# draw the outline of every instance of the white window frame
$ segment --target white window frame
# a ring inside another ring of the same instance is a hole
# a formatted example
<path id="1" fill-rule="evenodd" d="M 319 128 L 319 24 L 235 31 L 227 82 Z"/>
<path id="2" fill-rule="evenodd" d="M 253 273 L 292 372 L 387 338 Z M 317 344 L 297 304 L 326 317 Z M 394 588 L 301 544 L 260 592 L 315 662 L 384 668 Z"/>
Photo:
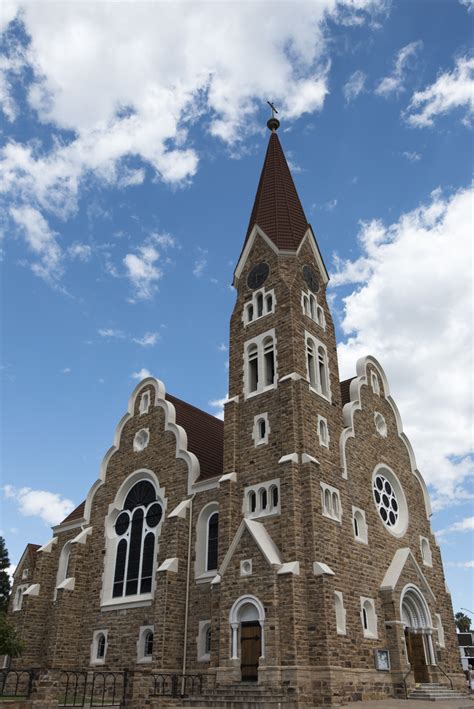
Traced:
<path id="1" fill-rule="evenodd" d="M 64 543 L 59 556 L 58 567 L 56 578 L 56 582 L 54 591 L 53 600 L 56 600 L 58 587 L 68 578 L 68 568 L 71 550 L 72 550 L 72 539 Z"/>
<path id="2" fill-rule="evenodd" d="M 108 630 L 104 629 L 94 631 L 91 645 L 90 658 L 90 665 L 101 665 L 105 664 L 106 660 L 107 653 L 108 647 Z M 102 634 L 105 638 L 104 657 L 102 658 L 97 658 L 99 639 Z"/>
<path id="3" fill-rule="evenodd" d="M 144 664 L 152 662 L 152 655 L 145 655 L 145 643 L 146 637 L 149 632 L 153 633 L 154 637 L 153 640 L 155 640 L 154 625 L 145 625 L 140 627 L 139 632 L 139 637 L 137 643 L 137 663 Z"/>
<path id="4" fill-rule="evenodd" d="M 143 415 L 147 413 L 148 413 L 150 407 L 151 401 L 151 395 L 150 391 L 146 391 L 141 394 L 141 396 L 139 406 L 139 415 Z"/>
<path id="5" fill-rule="evenodd" d="M 251 519 L 262 517 L 277 515 L 281 514 L 280 483 L 279 478 L 270 480 L 244 488 L 244 495 L 242 511 L 245 517 Z M 252 492 L 256 495 L 256 509 L 252 512 L 250 504 L 250 496 Z M 275 486 L 278 491 L 278 505 L 273 505 L 273 489 Z M 265 491 L 267 503 L 265 508 L 262 508 L 262 495 Z"/>
<path id="6" fill-rule="evenodd" d="M 432 555 L 431 548 L 429 540 L 425 537 L 420 535 L 420 549 L 422 561 L 425 566 L 432 567 Z"/>
<path id="7" fill-rule="evenodd" d="M 215 513 L 219 513 L 219 505 L 217 501 L 212 501 L 205 505 L 201 510 L 198 517 L 196 525 L 195 562 L 195 579 L 197 583 L 210 582 L 216 575 L 218 569 L 207 570 L 208 539 L 209 521 L 211 516 Z"/>
<path id="8" fill-rule="evenodd" d="M 198 634 L 196 638 L 197 648 L 197 662 L 210 662 L 210 654 L 206 650 L 206 642 L 207 632 L 211 627 L 211 620 L 203 620 L 199 621 Z"/>
<path id="9" fill-rule="evenodd" d="M 435 613 L 435 626 L 437 631 L 438 639 L 438 644 L 440 648 L 445 648 L 445 638 L 444 629 L 441 616 L 439 613 Z"/>
<path id="10" fill-rule="evenodd" d="M 274 327 L 269 330 L 251 339 L 247 340 L 244 344 L 244 398 L 248 399 L 264 392 L 277 388 L 278 376 L 277 345 Z M 270 337 L 273 343 L 274 375 L 272 384 L 265 384 L 265 361 L 264 342 Z M 250 380 L 248 351 L 252 346 L 256 347 L 257 355 L 257 388 L 250 392 Z"/>
<path id="11" fill-rule="evenodd" d="M 378 374 L 374 371 L 371 371 L 370 376 L 371 386 L 373 393 L 379 396 L 380 396 L 381 391 L 380 387 L 380 383 Z"/>
<path id="12" fill-rule="evenodd" d="M 254 323 L 262 319 L 262 318 L 275 312 L 276 300 L 274 289 L 267 290 L 266 292 L 265 287 L 252 292 L 252 298 L 243 305 L 242 321 L 245 327 Z M 258 299 L 260 295 L 262 298 L 262 315 L 257 315 L 258 305 Z M 269 295 L 272 299 L 272 307 L 268 309 L 268 299 Z M 249 317 L 249 311 L 251 307 L 253 310 L 253 315 L 251 319 Z"/>
<path id="13" fill-rule="evenodd" d="M 251 576 L 253 571 L 253 564 L 252 559 L 244 559 L 246 560 L 241 560 L 240 565 L 240 576 L 243 577 Z"/>
<path id="14" fill-rule="evenodd" d="M 329 448 L 330 439 L 328 422 L 326 418 L 318 414 L 317 423 L 317 432 L 319 443 L 321 447 Z M 320 426 L 321 428 L 321 423 L 325 426 L 326 436 L 325 440 L 321 435 Z"/>
<path id="15" fill-rule="evenodd" d="M 352 507 L 352 523 L 355 542 L 356 541 L 359 543 L 368 544 L 368 529 L 367 525 L 365 512 L 363 509 L 353 506 Z M 362 525 L 357 519 L 358 534 L 356 534 L 356 530 L 355 525 L 356 515 L 362 518 Z"/>
<path id="16" fill-rule="evenodd" d="M 324 399 L 331 402 L 331 398 L 330 375 L 328 354 L 326 345 L 312 334 L 305 330 L 305 351 L 307 375 L 307 381 L 309 382 L 310 390 L 316 393 Z M 321 378 L 319 363 L 319 348 L 322 348 L 324 354 L 325 376 L 325 382 L 327 394 L 323 392 L 323 385 Z M 314 374 L 312 378 L 308 360 L 308 348 L 309 350 L 308 340 L 311 343 L 313 351 L 313 360 Z"/>
<path id="17" fill-rule="evenodd" d="M 147 448 L 149 444 L 150 438 L 150 433 L 149 428 L 140 428 L 135 434 L 133 442 L 133 448 L 134 452 L 141 452 Z"/>
<path id="18" fill-rule="evenodd" d="M 324 310 L 320 304 L 318 303 L 317 296 L 309 290 L 305 291 L 302 291 L 301 300 L 302 312 L 324 330 L 326 329 L 326 322 Z"/>
<path id="19" fill-rule="evenodd" d="M 346 610 L 344 606 L 343 596 L 342 592 L 338 591 L 334 591 L 335 617 L 336 615 L 336 630 L 338 635 L 346 635 Z"/>
<path id="20" fill-rule="evenodd" d="M 27 579 L 29 574 L 29 570 L 30 569 L 27 568 L 23 569 L 21 577 L 22 580 Z"/>
<path id="21" fill-rule="evenodd" d="M 342 509 L 339 490 L 321 481 L 320 483 L 321 493 L 322 515 L 334 521 L 341 522 L 342 516 Z M 337 498 L 337 508 L 334 512 L 334 499 Z M 330 505 L 327 504 L 327 496 L 329 493 Z"/>
<path id="22" fill-rule="evenodd" d="M 361 622 L 364 638 L 378 639 L 377 621 L 378 622 L 375 603 L 374 599 L 366 597 L 360 597 L 360 612 Z M 364 618 L 364 610 L 367 620 L 367 628 L 365 627 Z"/>
<path id="23" fill-rule="evenodd" d="M 23 595 L 25 591 L 29 588 L 29 584 L 20 584 L 17 588 L 15 592 L 13 600 L 12 611 L 15 612 L 22 610 L 23 599 Z"/>
<path id="24" fill-rule="evenodd" d="M 269 436 L 270 430 L 269 420 L 268 417 L 268 413 L 264 412 L 255 416 L 254 421 L 252 433 L 252 438 L 254 442 L 255 447 L 267 444 Z M 265 434 L 262 438 L 260 435 L 259 425 L 261 421 L 265 421 Z"/>

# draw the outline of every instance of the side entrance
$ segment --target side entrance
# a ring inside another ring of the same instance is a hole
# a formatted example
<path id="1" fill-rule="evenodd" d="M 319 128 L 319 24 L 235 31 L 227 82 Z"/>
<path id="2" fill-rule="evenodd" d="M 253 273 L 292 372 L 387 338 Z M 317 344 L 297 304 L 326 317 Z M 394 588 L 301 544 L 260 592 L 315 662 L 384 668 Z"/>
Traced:
<path id="1" fill-rule="evenodd" d="M 258 621 L 241 622 L 241 675 L 243 681 L 258 681 L 258 670 L 259 658 L 261 654 L 261 627 Z"/>
<path id="2" fill-rule="evenodd" d="M 406 628 L 405 633 L 406 644 L 409 663 L 413 669 L 415 682 L 418 683 L 424 683 L 429 682 L 429 678 L 426 661 L 424 643 L 422 634 L 411 632 Z"/>

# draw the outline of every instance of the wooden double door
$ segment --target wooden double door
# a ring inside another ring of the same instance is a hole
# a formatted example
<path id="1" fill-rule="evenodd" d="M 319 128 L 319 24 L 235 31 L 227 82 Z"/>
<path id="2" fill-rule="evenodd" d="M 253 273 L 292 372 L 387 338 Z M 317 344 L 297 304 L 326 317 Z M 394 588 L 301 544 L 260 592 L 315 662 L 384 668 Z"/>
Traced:
<path id="1" fill-rule="evenodd" d="M 258 671 L 259 659 L 261 655 L 261 627 L 258 621 L 241 622 L 241 673 L 243 681 L 258 681 Z"/>
<path id="2" fill-rule="evenodd" d="M 414 678 L 416 683 L 427 683 L 429 680 L 423 634 L 413 632 L 406 628 L 405 633 L 405 637 L 407 650 L 408 660 L 414 672 Z"/>

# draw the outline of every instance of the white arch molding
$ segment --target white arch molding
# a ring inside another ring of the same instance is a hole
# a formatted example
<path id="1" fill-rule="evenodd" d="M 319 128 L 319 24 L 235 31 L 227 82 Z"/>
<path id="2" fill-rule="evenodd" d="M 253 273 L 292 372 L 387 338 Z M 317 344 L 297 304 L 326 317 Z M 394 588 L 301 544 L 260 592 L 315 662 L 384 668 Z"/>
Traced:
<path id="1" fill-rule="evenodd" d="M 436 659 L 432 637 L 433 629 L 433 624 L 431 615 L 428 604 L 421 591 L 418 587 L 413 584 L 407 584 L 402 591 L 400 599 L 400 616 L 405 628 L 409 631 L 419 633 L 423 635 L 424 641 L 425 656 L 427 664 L 436 665 Z"/>
<path id="2" fill-rule="evenodd" d="M 257 597 L 247 594 L 242 596 L 234 602 L 229 614 L 229 620 L 232 630 L 231 659 L 239 659 L 238 644 L 239 630 L 241 622 L 252 620 L 258 621 L 261 628 L 261 653 L 260 658 L 265 658 L 265 639 L 264 632 L 265 610 L 260 600 Z"/>

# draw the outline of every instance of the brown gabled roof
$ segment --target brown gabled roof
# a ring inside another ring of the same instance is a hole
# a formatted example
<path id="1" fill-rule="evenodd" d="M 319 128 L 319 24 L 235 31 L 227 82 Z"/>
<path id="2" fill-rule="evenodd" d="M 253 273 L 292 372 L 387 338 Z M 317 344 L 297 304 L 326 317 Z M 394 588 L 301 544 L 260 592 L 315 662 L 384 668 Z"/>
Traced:
<path id="1" fill-rule="evenodd" d="M 83 501 L 59 524 L 63 524 L 71 522 L 77 519 L 81 519 L 84 515 L 85 501 Z"/>
<path id="2" fill-rule="evenodd" d="M 340 382 L 340 386 L 342 405 L 343 406 L 350 401 L 350 385 L 355 377 L 353 377 Z"/>
<path id="3" fill-rule="evenodd" d="M 208 479 L 223 474 L 223 421 L 206 412 L 191 405 L 167 393 L 166 397 L 176 408 L 176 423 L 183 427 L 186 432 L 188 440 L 188 450 L 195 454 L 200 464 L 200 480 Z"/>
<path id="4" fill-rule="evenodd" d="M 260 227 L 279 249 L 295 251 L 299 246 L 309 226 L 278 137 L 276 132 L 272 132 L 270 137 L 245 240 L 244 247 L 255 224 Z"/>
<path id="5" fill-rule="evenodd" d="M 40 545 L 31 543 L 28 543 L 27 546 L 28 551 L 35 553 L 40 547 L 41 549 Z"/>
<path id="6" fill-rule="evenodd" d="M 176 423 L 185 429 L 188 441 L 187 449 L 196 455 L 200 464 L 200 474 L 199 481 L 222 475 L 223 471 L 223 421 L 167 393 L 166 399 L 175 406 L 176 414 Z M 84 514 L 85 502 L 84 500 L 59 524 L 65 524 L 82 518 Z"/>

